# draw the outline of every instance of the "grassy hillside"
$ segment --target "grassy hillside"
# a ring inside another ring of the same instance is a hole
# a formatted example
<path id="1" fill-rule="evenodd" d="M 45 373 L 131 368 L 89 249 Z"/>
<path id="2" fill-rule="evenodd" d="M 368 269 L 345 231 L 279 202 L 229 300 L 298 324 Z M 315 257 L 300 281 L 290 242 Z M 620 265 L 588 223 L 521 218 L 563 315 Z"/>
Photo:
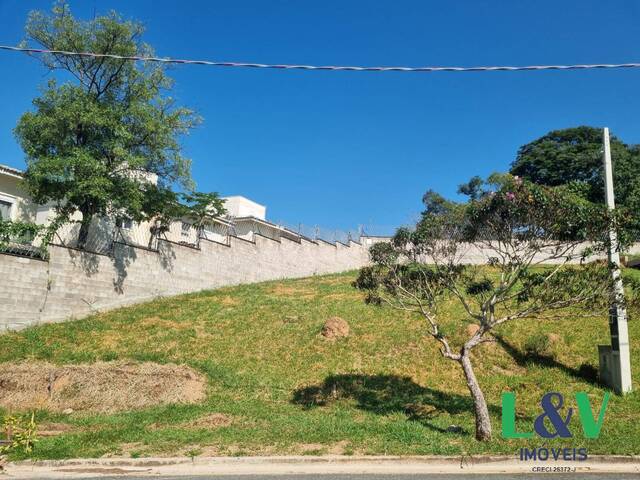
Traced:
<path id="1" fill-rule="evenodd" d="M 434 341 L 424 336 L 425 329 L 421 319 L 386 308 L 365 305 L 359 292 L 350 286 L 354 273 L 229 288 L 160 300 L 61 324 L 44 325 L 16 333 L 0 335 L 0 361 L 39 359 L 59 364 L 91 362 L 99 360 L 130 360 L 185 363 L 204 373 L 210 379 L 206 402 L 194 405 L 167 406 L 107 415 L 37 413 L 39 423 L 67 424 L 65 434 L 41 439 L 33 455 L 39 458 L 121 455 L 141 456 L 178 454 L 197 455 L 303 454 L 404 454 L 515 453 L 520 446 L 542 446 L 542 440 L 504 441 L 500 434 L 500 394 L 506 390 L 516 391 L 521 430 L 530 430 L 534 418 L 540 413 L 539 400 L 546 391 L 561 391 L 574 407 L 573 393 L 586 390 L 598 409 L 605 391 L 592 377 L 597 366 L 597 345 L 610 342 L 606 318 L 519 323 L 500 330 L 498 343 L 481 346 L 476 353 L 477 373 L 491 407 L 494 441 L 482 444 L 473 439 L 473 417 L 465 384 L 456 364 L 441 358 Z M 590 453 L 640 454 L 640 395 L 638 391 L 625 398 L 612 396 L 599 440 L 583 439 L 577 414 L 571 424 L 575 438 L 551 441 L 547 445 L 587 447 Z M 318 335 L 325 319 L 338 315 L 351 325 L 350 337 L 330 342 Z M 525 345 L 534 343 L 538 334 L 553 333 L 549 358 L 525 354 Z M 630 321 L 634 373 L 640 376 L 640 323 Z M 462 313 L 453 302 L 445 313 L 452 325 L 461 322 Z"/>

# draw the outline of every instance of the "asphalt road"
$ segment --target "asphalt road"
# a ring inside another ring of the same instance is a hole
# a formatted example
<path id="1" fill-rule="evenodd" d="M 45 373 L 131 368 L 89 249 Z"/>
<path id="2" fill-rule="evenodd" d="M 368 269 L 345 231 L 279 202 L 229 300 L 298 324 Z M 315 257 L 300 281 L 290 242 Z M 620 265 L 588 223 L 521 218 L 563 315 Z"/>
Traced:
<path id="1" fill-rule="evenodd" d="M 103 480 L 147 480 L 151 478 L 163 480 L 281 480 L 415 480 L 464 480 L 468 478 L 476 480 L 536 480 L 546 478 L 557 480 L 640 480 L 640 474 L 603 474 L 599 473 L 587 474 L 582 473 L 568 474 L 543 473 L 543 474 L 436 474 L 395 475 L 393 474 L 383 475 L 353 474 L 330 474 L 320 475 L 314 474 L 256 475 L 216 475 L 194 476 L 156 476 L 134 477 L 128 476 L 106 477 L 102 476 L 96 477 L 85 477 L 86 480 L 99 478 Z"/>

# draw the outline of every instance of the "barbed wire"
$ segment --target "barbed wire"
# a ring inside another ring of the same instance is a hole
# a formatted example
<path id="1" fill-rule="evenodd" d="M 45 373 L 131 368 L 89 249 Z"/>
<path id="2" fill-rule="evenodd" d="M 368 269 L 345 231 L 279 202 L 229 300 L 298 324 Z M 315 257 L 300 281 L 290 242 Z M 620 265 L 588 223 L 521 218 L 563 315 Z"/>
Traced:
<path id="1" fill-rule="evenodd" d="M 100 58 L 108 58 L 131 61 L 152 62 L 171 64 L 200 65 L 222 67 L 294 70 L 333 71 L 386 72 L 475 72 L 498 71 L 532 71 L 557 70 L 617 69 L 640 68 L 640 63 L 596 64 L 542 65 L 518 66 L 472 66 L 468 67 L 456 66 L 422 66 L 418 67 L 400 66 L 350 66 L 328 65 L 277 64 L 199 60 L 180 59 L 165 57 L 137 56 L 127 56 L 112 54 L 105 54 L 90 52 L 79 52 L 62 50 L 42 49 L 0 45 L 0 50 L 30 53 L 35 54 L 46 54 Z"/>

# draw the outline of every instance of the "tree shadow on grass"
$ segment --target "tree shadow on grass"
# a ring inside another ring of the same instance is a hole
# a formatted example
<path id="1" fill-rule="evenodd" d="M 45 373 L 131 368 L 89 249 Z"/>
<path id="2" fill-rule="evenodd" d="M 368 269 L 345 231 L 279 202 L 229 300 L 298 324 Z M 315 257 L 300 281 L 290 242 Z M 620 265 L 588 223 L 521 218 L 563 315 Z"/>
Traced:
<path id="1" fill-rule="evenodd" d="M 416 421 L 433 430 L 443 433 L 452 433 L 452 431 L 434 424 L 433 419 L 444 412 L 454 415 L 466 412 L 473 413 L 473 404 L 470 397 L 449 393 L 419 385 L 409 377 L 394 375 L 341 374 L 328 376 L 321 384 L 309 386 L 295 390 L 291 402 L 307 409 L 329 405 L 338 400 L 349 399 L 356 400 L 358 409 L 382 415 L 398 412 L 405 413 L 410 420 Z M 490 411 L 498 416 L 500 410 L 497 406 L 489 405 Z M 463 429 L 455 429 L 453 433 L 471 435 L 471 433 Z"/>
<path id="2" fill-rule="evenodd" d="M 496 341 L 513 359 L 519 366 L 528 367 L 526 366 L 534 365 L 558 369 L 571 376 L 579 380 L 587 382 L 593 385 L 602 387 L 604 386 L 600 380 L 598 372 L 596 368 L 589 364 L 584 363 L 578 368 L 574 368 L 566 365 L 549 356 L 524 352 L 519 349 L 499 334 L 494 334 Z"/>

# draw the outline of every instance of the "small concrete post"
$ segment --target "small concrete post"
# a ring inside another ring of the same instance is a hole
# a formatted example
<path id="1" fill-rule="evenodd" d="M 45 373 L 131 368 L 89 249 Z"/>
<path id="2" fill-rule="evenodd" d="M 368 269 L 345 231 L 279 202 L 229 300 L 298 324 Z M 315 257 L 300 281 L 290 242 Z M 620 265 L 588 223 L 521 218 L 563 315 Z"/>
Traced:
<path id="1" fill-rule="evenodd" d="M 620 266 L 620 256 L 616 231 L 612 228 L 609 233 L 610 244 L 609 251 L 609 262 L 613 279 L 613 301 L 610 310 L 610 323 L 611 341 L 609 361 L 605 372 L 601 371 L 601 375 L 617 392 L 622 394 L 630 392 L 632 388 L 629 339 L 627 321 L 627 313 L 625 305 L 624 290 Z M 604 145 L 603 158 L 605 178 L 605 199 L 607 207 L 612 212 L 615 208 L 612 169 L 609 132 L 609 128 L 604 128 L 603 135 L 603 141 Z M 603 370 L 603 361 L 601 352 L 601 370 Z"/>

